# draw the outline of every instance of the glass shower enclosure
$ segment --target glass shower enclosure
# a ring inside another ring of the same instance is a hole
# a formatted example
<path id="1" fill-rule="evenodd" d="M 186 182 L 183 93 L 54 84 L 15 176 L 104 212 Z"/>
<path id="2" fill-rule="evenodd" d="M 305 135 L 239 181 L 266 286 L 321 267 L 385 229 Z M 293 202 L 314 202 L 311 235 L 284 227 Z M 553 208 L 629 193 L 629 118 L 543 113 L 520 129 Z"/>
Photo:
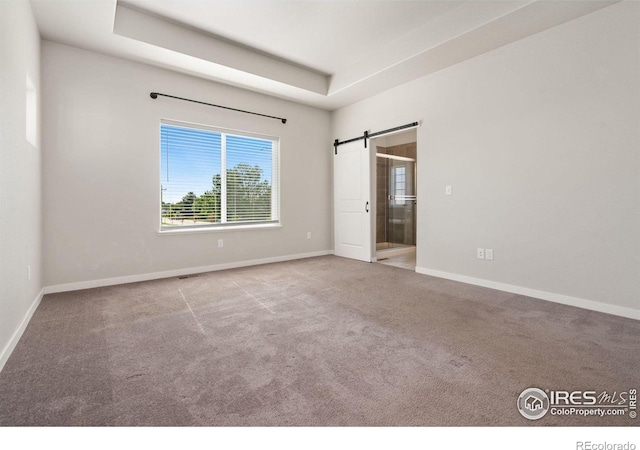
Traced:
<path id="1" fill-rule="evenodd" d="M 411 158 L 378 153 L 376 158 L 377 186 L 376 250 L 380 250 L 416 246 L 416 160 Z"/>

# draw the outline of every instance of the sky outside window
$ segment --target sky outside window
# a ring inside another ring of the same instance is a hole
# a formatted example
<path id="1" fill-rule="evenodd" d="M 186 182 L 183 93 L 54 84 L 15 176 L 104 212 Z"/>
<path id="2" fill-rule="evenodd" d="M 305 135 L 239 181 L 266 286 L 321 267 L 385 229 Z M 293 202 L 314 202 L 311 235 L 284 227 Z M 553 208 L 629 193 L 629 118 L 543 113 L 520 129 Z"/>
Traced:
<path id="1" fill-rule="evenodd" d="M 213 176 L 221 174 L 222 134 L 218 132 L 173 126 L 161 124 L 161 172 L 162 200 L 166 203 L 175 203 L 181 201 L 187 193 L 192 192 L 198 197 L 213 188 Z M 261 170 L 261 181 L 266 180 L 272 186 L 273 141 L 234 135 L 226 135 L 226 148 L 227 170 L 233 169 L 240 164 L 257 165 Z"/>

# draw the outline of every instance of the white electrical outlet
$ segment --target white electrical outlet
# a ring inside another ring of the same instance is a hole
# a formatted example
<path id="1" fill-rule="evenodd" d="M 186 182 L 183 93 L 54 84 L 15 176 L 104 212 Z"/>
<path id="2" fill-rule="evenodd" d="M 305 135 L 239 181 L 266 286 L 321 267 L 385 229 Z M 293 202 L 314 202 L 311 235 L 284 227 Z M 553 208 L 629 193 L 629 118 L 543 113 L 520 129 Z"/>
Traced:
<path id="1" fill-rule="evenodd" d="M 447 196 L 451 196 L 452 194 L 452 186 L 450 185 L 446 185 L 445 192 L 445 193 Z"/>
<path id="2" fill-rule="evenodd" d="M 223 239 L 218 239 L 218 248 L 222 248 L 224 247 L 224 243 Z"/>
<path id="3" fill-rule="evenodd" d="M 485 249 L 485 259 L 488 260 L 493 260 L 494 258 L 494 256 L 493 249 Z"/>
<path id="4" fill-rule="evenodd" d="M 477 258 L 480 259 L 485 259 L 485 250 L 482 248 L 477 248 Z"/>
<path id="5" fill-rule="evenodd" d="M 309 230 L 307 233 L 307 239 L 311 239 L 311 233 Z"/>

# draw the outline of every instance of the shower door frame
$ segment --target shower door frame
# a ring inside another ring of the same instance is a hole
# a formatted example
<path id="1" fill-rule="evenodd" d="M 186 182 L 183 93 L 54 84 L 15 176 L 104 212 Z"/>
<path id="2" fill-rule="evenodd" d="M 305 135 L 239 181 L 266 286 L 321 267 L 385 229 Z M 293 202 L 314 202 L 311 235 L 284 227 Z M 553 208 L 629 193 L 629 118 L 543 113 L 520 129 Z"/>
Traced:
<path id="1" fill-rule="evenodd" d="M 386 242 L 389 246 L 388 249 L 415 248 L 416 228 L 416 216 L 417 202 L 416 187 L 417 161 L 413 158 L 399 156 L 386 154 L 376 154 L 377 158 L 383 158 L 389 160 L 387 168 L 388 172 L 387 186 L 388 192 L 386 203 L 387 212 L 386 227 Z M 399 212 L 402 217 L 404 239 L 406 242 L 407 212 L 411 215 L 411 243 L 401 242 L 396 238 L 397 229 L 394 224 Z M 405 171 L 405 185 L 404 189 L 414 193 L 412 194 L 398 194 L 396 190 L 397 188 L 397 168 L 411 169 Z M 407 183 L 407 180 L 411 181 L 411 189 Z M 406 202 L 401 204 L 398 202 Z"/>

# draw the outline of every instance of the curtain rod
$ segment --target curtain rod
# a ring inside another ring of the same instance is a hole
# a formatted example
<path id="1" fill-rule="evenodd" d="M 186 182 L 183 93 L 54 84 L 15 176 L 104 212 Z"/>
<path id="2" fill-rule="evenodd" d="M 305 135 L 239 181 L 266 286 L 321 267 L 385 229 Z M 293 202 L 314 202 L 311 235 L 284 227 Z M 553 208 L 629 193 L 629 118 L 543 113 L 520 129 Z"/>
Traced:
<path id="1" fill-rule="evenodd" d="M 215 104 L 189 99 L 171 95 L 155 92 L 151 92 L 149 96 L 153 99 L 157 99 L 158 96 L 162 96 L 175 99 L 191 102 L 195 103 L 224 109 L 253 115 L 280 120 L 284 124 L 286 124 L 287 120 L 286 118 L 277 117 L 259 113 L 243 110 Z"/>
<path id="2" fill-rule="evenodd" d="M 335 139 L 334 144 L 333 142 L 335 154 L 337 154 L 337 147 L 340 145 L 360 140 L 364 140 L 364 147 L 367 148 L 367 139 L 396 131 L 399 131 L 404 129 L 418 127 L 420 122 L 415 122 L 407 124 L 373 133 L 368 133 L 368 131 L 364 131 L 363 136 L 360 136 L 346 140 L 342 141 Z"/>

